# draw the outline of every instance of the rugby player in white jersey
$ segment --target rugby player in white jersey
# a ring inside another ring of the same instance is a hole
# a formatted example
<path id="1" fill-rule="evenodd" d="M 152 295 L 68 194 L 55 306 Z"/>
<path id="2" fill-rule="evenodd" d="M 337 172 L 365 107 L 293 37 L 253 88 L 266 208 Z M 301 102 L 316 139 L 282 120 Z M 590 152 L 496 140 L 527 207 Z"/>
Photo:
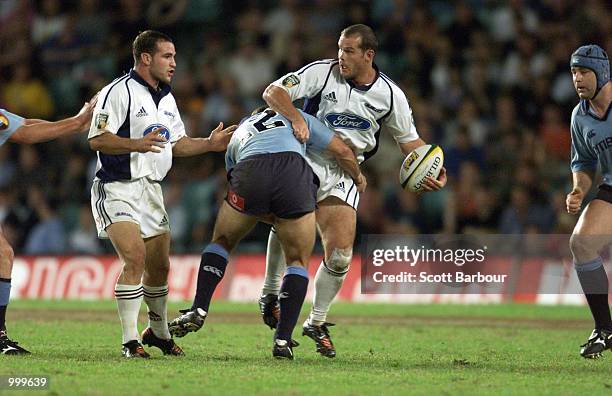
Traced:
<path id="1" fill-rule="evenodd" d="M 0 108 L 0 146 L 8 141 L 20 144 L 34 144 L 48 141 L 76 133 L 85 131 L 89 125 L 97 99 L 97 94 L 90 101 L 85 103 L 78 114 L 69 118 L 54 122 L 36 119 L 26 119 L 4 109 Z M 31 353 L 9 338 L 5 322 L 11 287 L 11 276 L 14 256 L 14 252 L 0 226 L 0 355 L 20 355 Z"/>
<path id="2" fill-rule="evenodd" d="M 402 152 L 406 155 L 425 143 L 418 135 L 407 99 L 401 89 L 373 63 L 378 44 L 375 34 L 368 26 L 360 24 L 350 26 L 343 30 L 338 41 L 338 59 L 317 61 L 305 66 L 298 71 L 286 75 L 269 85 L 262 96 L 270 107 L 290 120 L 296 137 L 301 140 L 308 139 L 309 132 L 306 122 L 292 102 L 299 99 L 305 99 L 304 111 L 315 116 L 332 128 L 346 142 L 353 148 L 360 163 L 376 153 L 380 133 L 390 133 L 397 142 Z M 317 197 L 316 220 L 324 248 L 325 257 L 318 270 L 315 279 L 315 290 L 312 311 L 303 326 L 303 334 L 313 339 L 320 354 L 327 357 L 334 357 L 336 352 L 328 331 L 327 315 L 332 301 L 339 291 L 348 271 L 352 258 L 356 224 L 356 211 L 359 201 L 359 194 L 352 179 L 344 172 L 331 157 L 324 154 L 308 156 L 310 163 L 321 182 Z M 282 249 L 276 236 L 272 230 L 268 244 L 266 278 L 260 302 L 260 308 L 265 323 L 272 328 L 276 327 L 278 315 L 278 295 L 284 264 Z M 424 182 L 423 191 L 434 191 L 443 188 L 446 183 L 446 172 L 443 168 L 438 179 L 429 178 Z"/>
<path id="3" fill-rule="evenodd" d="M 123 270 L 117 281 L 115 292 L 123 333 L 123 355 L 127 358 L 149 358 L 141 344 L 158 347 L 166 355 L 184 355 L 183 351 L 172 340 L 167 327 L 167 307 L 170 236 L 168 215 L 165 209 L 160 182 L 170 169 L 173 156 L 190 156 L 212 151 L 224 151 L 236 126 L 224 129 L 221 123 L 208 138 L 191 138 L 187 136 L 174 98 L 170 91 L 170 84 L 176 66 L 174 45 L 169 37 L 162 33 L 149 30 L 139 34 L 133 42 L 134 67 L 128 74 L 115 80 L 102 90 L 95 110 L 89 134 L 89 146 L 98 153 L 98 162 L 91 197 L 92 211 L 100 238 L 110 238 L 123 264 Z M 137 328 L 138 313 L 143 298 L 148 307 L 149 325 L 142 333 L 142 344 Z"/>

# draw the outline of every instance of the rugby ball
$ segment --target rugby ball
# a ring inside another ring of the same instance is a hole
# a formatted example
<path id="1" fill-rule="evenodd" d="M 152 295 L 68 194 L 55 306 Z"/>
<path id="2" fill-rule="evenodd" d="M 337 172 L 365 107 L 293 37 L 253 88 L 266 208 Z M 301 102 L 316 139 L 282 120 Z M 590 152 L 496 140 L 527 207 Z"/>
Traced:
<path id="1" fill-rule="evenodd" d="M 400 170 L 399 179 L 401 186 L 406 190 L 417 192 L 421 190 L 422 183 L 427 176 L 437 179 L 443 166 L 444 160 L 444 155 L 442 149 L 438 146 L 434 144 L 427 144 L 417 148 L 408 155 L 403 162 Z"/>

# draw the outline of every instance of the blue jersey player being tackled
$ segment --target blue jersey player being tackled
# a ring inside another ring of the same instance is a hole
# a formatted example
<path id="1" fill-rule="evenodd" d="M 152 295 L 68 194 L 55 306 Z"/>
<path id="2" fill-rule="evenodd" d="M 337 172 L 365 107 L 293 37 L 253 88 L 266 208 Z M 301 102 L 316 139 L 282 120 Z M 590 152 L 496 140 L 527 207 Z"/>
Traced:
<path id="1" fill-rule="evenodd" d="M 600 254 L 601 250 L 612 242 L 612 120 L 610 113 L 612 94 L 612 85 L 610 81 L 610 65 L 608 57 L 604 50 L 596 45 L 586 45 L 577 49 L 571 56 L 570 65 L 575 89 L 580 99 L 579 103 L 572 112 L 571 121 L 572 148 L 571 167 L 573 178 L 573 188 L 566 198 L 567 211 L 572 214 L 579 213 L 585 196 L 592 185 L 598 164 L 604 177 L 596 196 L 586 207 L 580 216 L 570 239 L 570 246 L 578 277 L 595 322 L 595 328 L 586 343 L 582 345 L 580 355 L 586 358 L 596 358 L 612 346 L 612 323 L 608 300 L 609 282 Z"/>
<path id="2" fill-rule="evenodd" d="M 232 137 L 226 153 L 226 166 L 228 173 L 229 189 L 216 220 L 211 243 L 203 251 L 198 277 L 196 294 L 192 307 L 170 323 L 169 328 L 172 335 L 178 337 L 200 329 L 208 312 L 211 299 L 215 289 L 223 277 L 230 253 L 244 236 L 249 233 L 259 220 L 274 225 L 284 250 L 287 268 L 280 290 L 280 316 L 276 329 L 272 351 L 273 357 L 293 359 L 292 347 L 296 346 L 291 337 L 307 292 L 308 280 L 307 264 L 315 242 L 315 217 L 316 197 L 320 182 L 305 158 L 306 152 L 328 151 L 354 181 L 359 191 L 363 192 L 367 184 L 352 150 L 326 126 L 314 117 L 303 114 L 311 133 L 305 144 L 297 140 L 290 122 L 286 118 L 267 108 L 243 121 Z"/>

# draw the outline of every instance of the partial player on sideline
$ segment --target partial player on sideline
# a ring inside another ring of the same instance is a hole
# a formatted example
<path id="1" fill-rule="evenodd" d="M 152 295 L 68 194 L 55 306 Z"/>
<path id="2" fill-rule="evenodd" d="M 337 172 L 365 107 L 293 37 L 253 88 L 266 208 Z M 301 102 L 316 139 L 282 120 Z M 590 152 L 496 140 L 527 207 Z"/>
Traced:
<path id="1" fill-rule="evenodd" d="M 585 45 L 577 49 L 571 56 L 570 63 L 574 86 L 580 99 L 571 116 L 571 128 L 572 144 L 571 167 L 573 178 L 573 188 L 566 198 L 567 211 L 571 214 L 579 214 L 585 196 L 591 188 L 598 164 L 603 175 L 603 179 L 596 197 L 588 204 L 578 220 L 570 240 L 570 245 L 576 271 L 595 323 L 595 327 L 586 343 L 581 346 L 580 355 L 586 358 L 596 358 L 612 346 L 612 323 L 608 300 L 609 281 L 600 254 L 601 250 L 612 242 L 612 119 L 610 112 L 612 97 L 612 85 L 610 81 L 610 64 L 608 56 L 602 48 L 596 45 Z"/>
<path id="2" fill-rule="evenodd" d="M 0 146 L 7 141 L 23 144 L 33 144 L 47 141 L 72 134 L 85 131 L 89 125 L 97 99 L 97 94 L 90 101 L 85 103 L 76 116 L 53 122 L 35 119 L 26 119 L 0 108 Z M 11 286 L 11 277 L 14 254 L 13 250 L 3 234 L 0 226 L 0 354 L 11 355 L 29 354 L 30 352 L 18 345 L 18 343 L 9 339 L 5 321 Z"/>

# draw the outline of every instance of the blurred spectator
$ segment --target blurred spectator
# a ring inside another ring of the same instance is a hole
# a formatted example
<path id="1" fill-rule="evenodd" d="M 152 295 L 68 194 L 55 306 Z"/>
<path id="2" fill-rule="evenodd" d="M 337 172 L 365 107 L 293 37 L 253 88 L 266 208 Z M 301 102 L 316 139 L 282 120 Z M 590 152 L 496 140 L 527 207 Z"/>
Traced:
<path id="1" fill-rule="evenodd" d="M 26 240 L 24 252 L 31 255 L 40 254 L 61 254 L 67 250 L 66 237 L 64 226 L 56 211 L 57 201 L 48 199 L 40 189 L 36 187 L 31 187 L 28 193 L 28 205 L 34 209 L 39 220 L 33 227 Z"/>
<path id="2" fill-rule="evenodd" d="M 13 74 L 13 78 L 7 83 L 2 91 L 2 100 L 9 109 L 13 112 L 21 114 L 26 118 L 43 119 L 47 119 L 52 116 L 54 109 L 54 103 L 46 86 L 38 79 L 32 76 L 30 64 L 25 64 L 14 67 Z"/>

